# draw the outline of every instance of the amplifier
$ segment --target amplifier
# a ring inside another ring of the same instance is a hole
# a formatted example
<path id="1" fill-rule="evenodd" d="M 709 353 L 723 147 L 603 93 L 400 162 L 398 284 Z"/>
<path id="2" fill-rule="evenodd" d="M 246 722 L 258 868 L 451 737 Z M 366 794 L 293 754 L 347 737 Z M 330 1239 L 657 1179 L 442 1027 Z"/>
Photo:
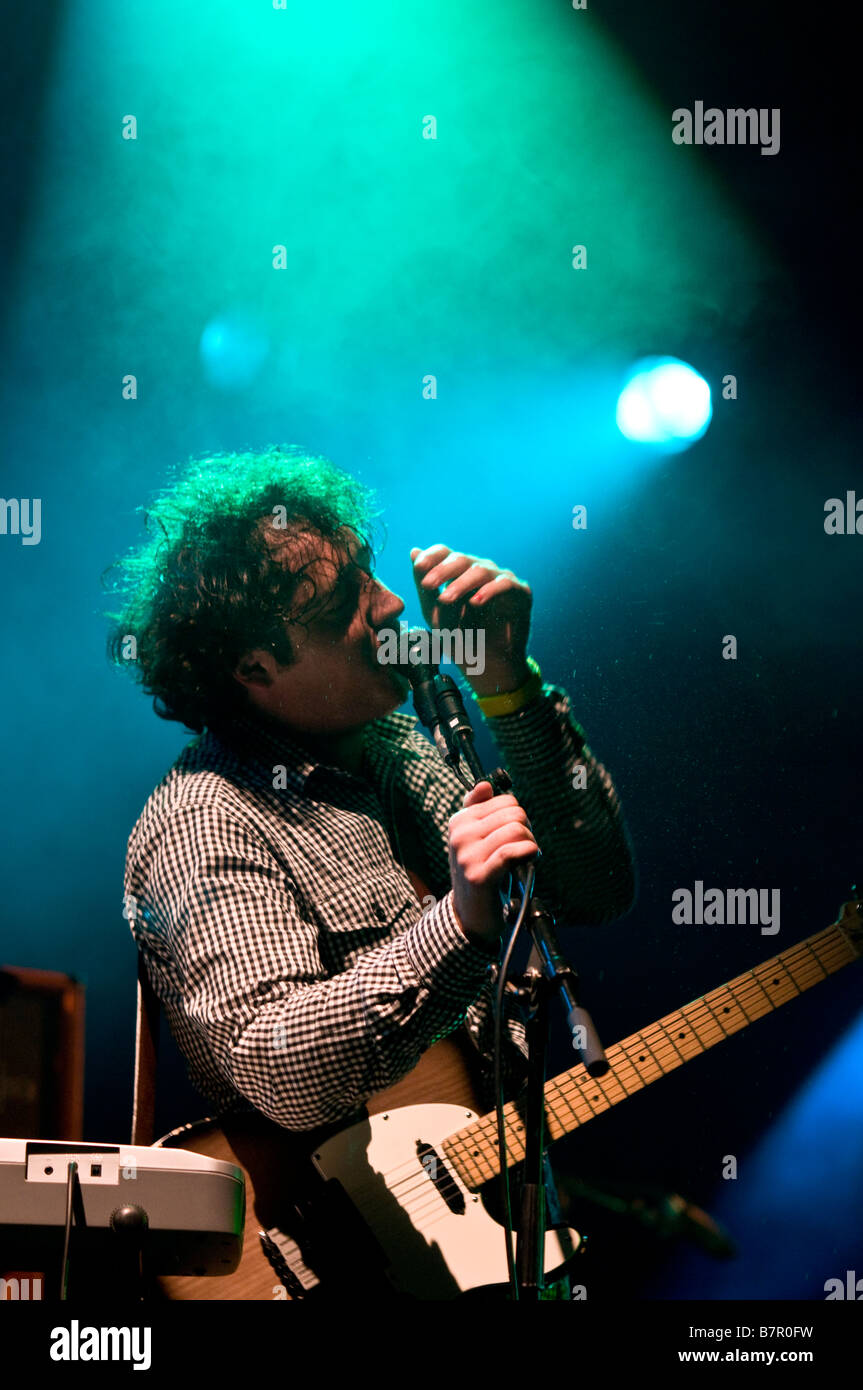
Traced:
<path id="1" fill-rule="evenodd" d="M 69 976 L 55 972 L 3 966 L 0 970 L 0 1133 L 9 1137 L 50 1138 L 60 1134 L 80 1139 L 83 1131 L 84 1054 L 84 987 Z"/>

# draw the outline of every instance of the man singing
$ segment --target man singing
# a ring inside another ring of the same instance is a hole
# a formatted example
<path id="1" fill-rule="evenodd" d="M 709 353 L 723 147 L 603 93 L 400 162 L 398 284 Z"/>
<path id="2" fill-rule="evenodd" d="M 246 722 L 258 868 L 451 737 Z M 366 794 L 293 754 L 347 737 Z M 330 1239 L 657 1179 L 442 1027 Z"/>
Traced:
<path id="1" fill-rule="evenodd" d="M 562 689 L 544 683 L 528 648 L 532 594 L 511 571 L 440 544 L 411 550 L 413 575 L 426 621 L 433 629 L 483 631 L 485 660 L 462 668 L 512 778 L 520 803 L 482 783 L 469 794 L 401 706 L 409 686 L 395 666 L 378 661 L 381 635 L 396 629 L 405 603 L 374 574 L 371 494 L 329 462 L 292 448 L 196 460 L 150 510 L 151 539 L 121 565 L 122 610 L 114 614 L 111 654 L 135 673 L 161 715 L 198 733 L 151 795 L 129 839 L 125 881 L 127 914 L 147 971 L 196 1086 L 219 1113 L 252 1109 L 311 1139 L 369 1113 L 444 1046 L 459 1057 L 485 1110 L 491 1108 L 492 1004 L 502 925 L 499 888 L 514 869 L 536 858 L 536 891 L 563 923 L 606 923 L 629 911 L 636 888 L 630 844 L 610 777 L 592 755 Z M 524 1029 L 517 1005 L 508 997 L 504 1063 L 509 1098 L 524 1081 Z"/>

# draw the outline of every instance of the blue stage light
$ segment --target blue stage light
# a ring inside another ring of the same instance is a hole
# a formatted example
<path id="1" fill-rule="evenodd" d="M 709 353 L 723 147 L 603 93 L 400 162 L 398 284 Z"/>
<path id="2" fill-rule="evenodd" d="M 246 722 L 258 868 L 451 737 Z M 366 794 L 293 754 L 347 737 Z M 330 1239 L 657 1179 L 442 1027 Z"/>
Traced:
<path id="1" fill-rule="evenodd" d="M 246 314 L 227 313 L 209 320 L 201 334 L 200 351 L 205 376 L 211 384 L 221 389 L 238 390 L 250 385 L 259 374 L 269 352 L 269 343 L 266 336 Z"/>
<path id="2" fill-rule="evenodd" d="M 680 449 L 688 447 L 705 433 L 712 417 L 712 407 L 710 387 L 704 378 L 690 366 L 676 358 L 654 357 L 640 360 L 633 368 L 618 399 L 616 417 L 618 428 L 625 437 L 637 442 L 663 446 L 667 449 Z"/>

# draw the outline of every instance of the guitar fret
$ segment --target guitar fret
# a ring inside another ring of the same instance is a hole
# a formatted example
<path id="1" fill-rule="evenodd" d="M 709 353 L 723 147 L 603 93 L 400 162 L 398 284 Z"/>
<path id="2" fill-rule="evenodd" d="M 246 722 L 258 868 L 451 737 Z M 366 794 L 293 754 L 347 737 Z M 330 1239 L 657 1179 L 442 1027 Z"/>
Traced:
<path id="1" fill-rule="evenodd" d="M 622 1064 L 619 1044 L 605 1050 L 610 1066 L 610 1071 L 600 1078 L 592 1078 L 585 1072 L 575 1078 L 571 1073 L 566 1073 L 558 1079 L 562 1090 L 565 1083 L 576 1085 L 580 1091 L 584 1087 L 601 1098 L 604 1102 L 600 1109 L 606 1109 L 632 1093 L 622 1083 L 621 1074 Z M 609 1094 L 609 1088 L 614 1088 L 618 1094 Z M 642 1084 L 636 1089 L 643 1089 Z"/>
<path id="2" fill-rule="evenodd" d="M 640 1090 L 644 1089 L 645 1083 L 634 1066 L 628 1054 L 624 1051 L 623 1044 L 619 1043 L 614 1045 L 613 1049 L 616 1061 L 612 1062 L 610 1054 L 612 1049 L 606 1049 L 606 1055 L 617 1077 L 628 1096 Z"/>
<path id="3" fill-rule="evenodd" d="M 707 999 L 703 998 L 685 1006 L 682 1011 L 683 1015 L 688 1021 L 697 1039 L 705 1051 L 724 1039 L 727 1035 L 720 1021 Z"/>
<path id="4" fill-rule="evenodd" d="M 742 1000 L 738 1001 L 735 995 L 734 988 L 735 982 L 711 992 L 711 1000 L 715 1002 L 721 1022 L 725 1031 L 730 1034 L 740 1030 L 753 1020 L 744 1005 Z"/>
<path id="5" fill-rule="evenodd" d="M 558 1083 L 558 1078 L 546 1091 L 547 1114 L 547 1128 L 550 1139 L 555 1139 L 611 1107 L 611 1101 L 604 1095 L 600 1081 L 586 1076 L 584 1084 L 577 1084 L 569 1089 Z M 575 1126 L 570 1125 L 561 1114 L 563 1105 L 578 1122 Z"/>
<path id="6" fill-rule="evenodd" d="M 671 1072 L 681 1065 L 685 1060 L 676 1044 L 672 1032 L 666 1025 L 666 1019 L 660 1026 L 655 1025 L 649 1030 L 642 1030 L 641 1036 L 650 1047 L 652 1058 L 663 1075 Z"/>
<path id="7" fill-rule="evenodd" d="M 683 1049 L 679 1044 L 684 1043 L 689 1034 L 689 1029 L 681 1030 L 675 1021 L 677 1019 L 682 1019 L 682 1012 L 678 1011 L 675 1015 L 669 1015 L 663 1020 L 661 1025 L 657 1025 L 664 1041 L 670 1043 L 678 1060 L 671 1059 L 671 1067 L 673 1068 L 684 1063 L 692 1054 L 684 1055 Z M 663 1070 L 670 1069 L 663 1064 Z M 699 1045 L 697 1051 L 702 1051 Z"/>
<path id="8" fill-rule="evenodd" d="M 706 1011 L 709 1016 L 706 1026 L 710 1028 L 710 1039 L 707 1046 L 712 1046 L 726 1038 L 730 1035 L 721 1018 L 714 1009 L 709 996 L 704 996 L 702 1000 L 698 1001 Z"/>
<path id="9" fill-rule="evenodd" d="M 639 1078 L 645 1085 L 649 1084 L 659 1076 L 664 1074 L 662 1068 L 656 1061 L 643 1039 L 641 1034 L 637 1033 L 621 1045 Z"/>
<path id="10" fill-rule="evenodd" d="M 564 1088 L 557 1083 L 556 1079 L 546 1087 L 546 1126 L 550 1139 L 558 1138 L 582 1122 L 578 1112 L 572 1104 Z M 564 1106 L 576 1124 L 571 1127 L 565 1118 L 561 1118 L 560 1111 Z"/>
<path id="11" fill-rule="evenodd" d="M 754 985 L 757 992 L 753 1001 L 758 1010 L 757 1016 L 761 1017 L 766 1013 L 773 1011 L 774 1006 L 766 992 L 761 985 L 753 971 L 749 971 L 748 977 Z"/>
<path id="12" fill-rule="evenodd" d="M 782 956 L 776 958 L 776 965 L 771 969 L 764 965 L 755 968 L 753 973 L 763 981 L 762 986 L 774 1004 L 783 1002 L 794 995 L 802 992 L 800 988 L 796 983 L 789 967 Z M 788 993 L 785 986 L 789 982 L 791 986 L 792 994 Z"/>
<path id="13" fill-rule="evenodd" d="M 836 957 L 835 963 L 830 964 L 827 968 L 829 974 L 832 974 L 858 958 L 857 953 L 849 941 L 845 938 L 844 934 L 840 933 L 840 941 L 836 943 L 837 949 L 835 953 Z"/>
<path id="14" fill-rule="evenodd" d="M 857 958 L 858 951 L 837 923 L 812 936 L 605 1050 L 611 1070 L 600 1078 L 592 1078 L 581 1064 L 545 1082 L 546 1129 L 549 1140 L 560 1138 L 753 1022 L 768 1014 Z M 468 1187 L 479 1187 L 499 1172 L 496 1117 L 494 1111 L 447 1138 L 442 1148 Z M 524 1127 L 514 1103 L 504 1106 L 508 1164 L 512 1165 L 525 1158 Z"/>
<path id="15" fill-rule="evenodd" d="M 674 1035 L 672 1040 L 676 1050 L 681 1057 L 681 1061 L 688 1061 L 694 1056 L 702 1054 L 706 1049 L 699 1036 L 694 1022 L 687 1014 L 685 1008 L 668 1018 L 672 1023 Z M 679 1020 L 687 1026 L 681 1028 L 675 1020 Z M 671 1036 L 671 1029 L 666 1028 L 667 1033 Z"/>
<path id="16" fill-rule="evenodd" d="M 815 951 L 810 946 L 809 952 L 820 972 L 822 978 L 826 978 L 829 972 L 825 971 Z"/>

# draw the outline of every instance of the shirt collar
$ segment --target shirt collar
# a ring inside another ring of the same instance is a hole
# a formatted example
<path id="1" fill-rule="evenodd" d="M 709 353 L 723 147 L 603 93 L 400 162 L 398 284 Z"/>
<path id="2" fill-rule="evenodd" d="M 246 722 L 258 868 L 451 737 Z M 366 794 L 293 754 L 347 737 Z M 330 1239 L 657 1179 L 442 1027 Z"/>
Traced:
<path id="1" fill-rule="evenodd" d="M 263 765 L 267 770 L 267 781 L 272 782 L 273 766 L 285 767 L 285 781 L 304 791 L 308 779 L 320 769 L 344 777 L 353 775 L 330 762 L 302 741 L 302 737 L 290 729 L 256 719 L 250 715 L 242 713 L 216 726 L 211 726 L 209 732 L 243 758 Z M 399 712 L 393 712 L 365 725 L 364 751 L 366 760 L 373 772 L 377 772 L 397 751 L 406 759 L 420 758 L 419 752 L 410 745 L 410 737 L 418 723 L 417 716 Z"/>

